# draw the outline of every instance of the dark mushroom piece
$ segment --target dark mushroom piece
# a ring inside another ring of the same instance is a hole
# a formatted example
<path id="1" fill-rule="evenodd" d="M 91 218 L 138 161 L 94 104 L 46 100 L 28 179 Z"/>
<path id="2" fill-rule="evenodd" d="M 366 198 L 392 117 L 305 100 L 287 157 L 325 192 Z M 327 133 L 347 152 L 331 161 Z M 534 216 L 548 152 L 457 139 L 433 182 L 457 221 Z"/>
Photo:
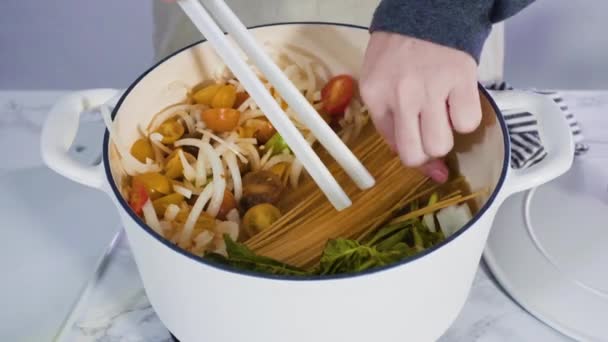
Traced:
<path id="1" fill-rule="evenodd" d="M 279 176 L 270 171 L 262 170 L 247 173 L 243 178 L 243 194 L 240 203 L 241 210 L 246 211 L 255 205 L 265 203 L 276 204 L 279 200 L 284 187 Z"/>

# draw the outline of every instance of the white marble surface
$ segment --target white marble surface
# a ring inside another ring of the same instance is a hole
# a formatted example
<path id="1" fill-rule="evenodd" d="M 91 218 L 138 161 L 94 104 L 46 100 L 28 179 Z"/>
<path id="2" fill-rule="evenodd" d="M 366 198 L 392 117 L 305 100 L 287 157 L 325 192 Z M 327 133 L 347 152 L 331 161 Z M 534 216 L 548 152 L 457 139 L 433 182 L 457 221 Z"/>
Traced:
<path id="1" fill-rule="evenodd" d="M 68 341 L 129 342 L 143 342 L 170 341 L 170 337 L 148 302 L 126 240 L 121 232 L 113 239 L 114 243 L 110 245 L 111 236 L 107 232 L 115 232 L 115 226 L 110 226 L 103 237 L 98 237 L 94 260 L 98 260 L 106 247 L 107 254 L 100 264 L 96 261 L 82 264 L 89 268 L 78 277 L 61 276 L 51 280 L 59 284 L 63 281 L 76 282 L 64 285 L 72 291 L 65 296 L 70 312 L 56 311 L 53 319 L 61 323 L 49 324 L 47 317 L 37 317 L 50 328 L 44 331 L 25 331 L 20 335 L 15 332 L 18 328 L 23 329 L 38 322 L 19 322 L 20 317 L 12 318 L 8 309 L 20 303 L 6 295 L 6 284 L 0 284 L 0 300 L 3 304 L 0 311 L 5 327 L 8 320 L 12 319 L 17 327 L 11 330 L 12 334 L 7 333 L 5 328 L 0 328 L 0 340 L 25 340 L 46 341 L 58 336 Z M 454 341 L 571 341 L 528 314 L 503 293 L 482 264 L 478 272 L 467 303 L 455 323 L 442 338 L 441 342 Z M 2 154 L 8 156 L 0 165 L 0 176 L 11 173 L 40 168 L 41 160 L 37 150 L 40 126 L 50 105 L 62 93 L 58 92 L 0 92 L 0 146 Z M 605 151 L 608 144 L 605 133 L 587 129 L 608 115 L 608 92 L 566 92 L 565 98 L 581 122 L 586 139 L 596 150 Z M 74 154 L 85 162 L 92 162 L 99 151 L 98 136 L 91 134 L 78 135 L 76 143 L 86 147 L 85 154 Z M 60 236 L 68 242 L 60 248 L 82 251 L 79 241 L 75 241 L 70 237 Z M 15 152 L 14 146 L 25 138 L 32 146 L 17 145 L 28 151 L 28 156 Z M 87 199 L 87 190 L 83 187 L 73 193 L 73 201 Z M 49 296 L 49 287 L 38 286 L 38 300 Z M 114 215 L 111 205 L 101 208 L 103 216 Z M 51 245 L 58 236 L 44 236 L 39 243 L 43 246 L 45 237 Z M 30 254 L 49 259 L 46 255 L 39 254 L 50 252 L 33 250 Z M 87 282 L 82 274 L 92 274 L 96 275 Z M 11 268 L 11 263 L 0 263 L 1 268 Z M 100 129 L 91 123 L 90 132 L 95 132 Z M 73 253 L 69 255 L 77 261 L 81 254 Z M 5 189 L 0 181 L 0 200 Z M 43 273 L 43 264 L 38 267 L 38 273 Z M 68 215 L 60 210 L 55 216 Z M 73 299 L 78 299 L 75 306 L 71 306 Z M 10 198 L 5 203 L 14 204 Z M 81 230 L 92 227 L 77 227 Z M 48 333 L 54 326 L 55 332 Z M 8 209 L 5 215 L 11 215 Z"/>

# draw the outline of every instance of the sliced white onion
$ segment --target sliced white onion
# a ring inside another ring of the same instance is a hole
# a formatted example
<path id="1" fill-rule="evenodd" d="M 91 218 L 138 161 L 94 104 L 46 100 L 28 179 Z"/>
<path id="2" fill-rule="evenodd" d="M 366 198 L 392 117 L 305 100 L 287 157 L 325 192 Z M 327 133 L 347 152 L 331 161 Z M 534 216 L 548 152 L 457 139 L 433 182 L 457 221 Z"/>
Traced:
<path id="1" fill-rule="evenodd" d="M 187 111 L 191 111 L 195 109 L 202 109 L 207 107 L 206 105 L 192 104 L 180 104 L 178 105 L 170 106 L 159 113 L 155 115 L 148 126 L 147 131 L 152 132 L 158 128 L 161 124 L 170 118 L 176 116 L 180 112 Z"/>
<path id="2" fill-rule="evenodd" d="M 196 130 L 204 135 L 202 137 L 208 136 L 222 145 L 225 145 L 226 148 L 234 152 L 240 158 L 246 160 L 238 146 L 231 142 L 221 138 L 208 130 Z M 181 140 L 182 142 L 186 141 L 192 144 L 194 140 L 195 141 L 201 141 L 194 139 L 186 138 L 188 139 L 181 139 L 176 142 L 176 146 Z M 192 146 L 198 146 L 197 144 Z"/>
<path id="3" fill-rule="evenodd" d="M 323 83 L 324 83 L 328 82 L 329 78 L 328 70 L 318 63 L 312 63 L 313 70 L 315 73 Z"/>
<path id="4" fill-rule="evenodd" d="M 146 224 L 152 228 L 157 233 L 162 235 L 162 229 L 154 208 L 150 199 L 148 199 L 142 208 L 143 213 Z"/>
<path id="5" fill-rule="evenodd" d="M 197 199 L 190 212 L 187 218 L 180 236 L 179 241 L 179 245 L 183 248 L 187 248 L 189 244 L 191 237 L 192 232 L 196 222 L 201 214 L 205 205 L 209 200 L 212 196 L 213 192 L 213 186 L 210 182 L 205 188 L 201 194 Z"/>
<path id="6" fill-rule="evenodd" d="M 198 121 L 195 126 L 196 128 L 196 130 L 205 129 L 206 127 L 205 123 L 203 122 L 205 121 Z"/>
<path id="7" fill-rule="evenodd" d="M 223 236 L 224 234 L 228 234 L 232 240 L 236 241 L 238 239 L 239 231 L 239 226 L 237 223 L 229 221 L 221 221 L 216 225 L 214 230 L 219 236 Z"/>
<path id="8" fill-rule="evenodd" d="M 195 166 L 196 175 L 195 180 L 195 186 L 197 187 L 201 187 L 206 183 L 207 179 L 207 175 L 206 170 L 207 170 L 207 166 L 205 162 L 205 157 L 204 150 L 201 148 L 198 149 L 197 160 Z M 208 144 L 208 142 L 203 142 L 204 144 Z"/>
<path id="9" fill-rule="evenodd" d="M 263 169 L 264 170 L 268 170 L 274 166 L 280 163 L 286 162 L 289 163 L 293 162 L 294 158 L 295 157 L 289 154 L 279 154 L 281 155 L 276 155 L 269 159 L 267 163 L 264 164 Z"/>
<path id="10" fill-rule="evenodd" d="M 283 71 L 283 72 L 288 79 L 292 80 L 296 78 L 297 77 L 299 78 L 300 75 L 303 71 L 295 64 L 290 64 L 292 65 L 288 65 Z"/>
<path id="11" fill-rule="evenodd" d="M 150 164 L 157 163 L 160 165 L 162 165 L 162 161 L 164 160 L 163 153 L 163 151 L 159 148 L 157 143 L 153 141 L 152 140 L 151 145 L 154 155 L 154 160 L 151 161 L 151 163 L 148 162 L 149 158 L 146 159 L 146 164 Z"/>
<path id="12" fill-rule="evenodd" d="M 204 230 L 195 237 L 194 240 L 196 248 L 204 248 L 212 242 L 214 238 L 215 234 L 209 231 L 205 230 Z"/>
<path id="13" fill-rule="evenodd" d="M 172 225 L 171 222 L 164 220 L 163 220 L 159 222 L 159 224 L 163 233 L 163 237 L 166 237 L 165 231 L 166 232 L 172 229 Z"/>
<path id="14" fill-rule="evenodd" d="M 440 228 L 446 237 L 452 235 L 470 221 L 472 217 L 471 212 L 467 204 L 466 204 L 452 206 L 441 209 L 436 215 Z"/>
<path id="15" fill-rule="evenodd" d="M 217 235 L 214 239 L 214 243 L 215 247 L 213 251 L 215 253 L 222 255 L 226 257 L 228 256 L 226 248 L 226 245 L 224 240 L 223 237 L 218 237 Z"/>
<path id="16" fill-rule="evenodd" d="M 196 172 L 194 168 L 190 165 L 182 149 L 178 149 L 178 155 L 180 159 L 182 166 L 185 179 L 192 181 L 196 178 Z"/>
<path id="17" fill-rule="evenodd" d="M 306 97 L 309 101 L 313 102 L 313 96 L 316 89 L 316 78 L 312 70 L 310 63 L 306 63 L 304 67 L 304 69 L 306 73 L 307 82 Z"/>
<path id="18" fill-rule="evenodd" d="M 240 225 L 240 218 L 238 210 L 235 208 L 231 210 L 226 214 L 226 216 L 227 220 L 238 224 Z"/>
<path id="19" fill-rule="evenodd" d="M 252 107 L 255 103 L 252 97 L 248 97 L 237 109 L 238 111 L 242 113 L 246 112 L 248 108 L 251 108 L 253 110 L 258 109 Z"/>
<path id="20" fill-rule="evenodd" d="M 211 165 L 213 177 L 213 181 L 212 183 L 214 188 L 212 197 L 208 207 L 207 211 L 211 216 L 216 217 L 218 213 L 223 200 L 226 183 L 225 175 L 223 166 L 220 157 L 210 145 L 207 144 L 203 146 L 208 159 Z"/>
<path id="21" fill-rule="evenodd" d="M 242 194 L 242 181 L 240 172 L 236 158 L 234 153 L 228 151 L 223 154 L 224 160 L 225 160 L 231 175 L 232 183 L 234 187 L 234 196 L 237 201 L 241 200 Z"/>
<path id="22" fill-rule="evenodd" d="M 162 143 L 163 135 L 157 132 L 153 132 L 155 133 L 151 133 L 149 137 L 151 142 L 162 151 L 168 154 L 172 153 L 171 149 L 167 147 Z"/>
<path id="23" fill-rule="evenodd" d="M 175 184 L 173 186 L 174 191 L 179 194 L 180 194 L 185 197 L 185 198 L 190 199 L 192 195 L 192 191 L 189 189 L 185 187 Z"/>
<path id="24" fill-rule="evenodd" d="M 183 182 L 184 187 L 188 189 L 194 195 L 200 195 L 203 190 L 202 188 L 195 187 L 190 181 L 186 180 L 184 180 L 184 184 Z"/>
<path id="25" fill-rule="evenodd" d="M 263 169 L 264 166 L 268 161 L 272 155 L 273 149 L 273 147 L 270 147 L 270 149 L 268 149 L 264 155 L 260 160 L 260 163 Z"/>
<path id="26" fill-rule="evenodd" d="M 169 222 L 174 220 L 179 212 L 180 210 L 179 206 L 178 206 L 175 204 L 169 204 L 166 209 L 164 213 L 164 220 L 169 221 Z"/>
<path id="27" fill-rule="evenodd" d="M 292 187 L 293 188 L 297 188 L 299 181 L 300 176 L 303 169 L 303 165 L 296 159 L 292 164 L 290 168 L 290 183 Z"/>
<path id="28" fill-rule="evenodd" d="M 312 99 L 314 102 L 321 101 L 321 92 L 319 91 L 315 91 L 312 96 Z"/>
<path id="29" fill-rule="evenodd" d="M 423 216 L 423 221 L 426 226 L 431 232 L 435 232 L 437 231 L 436 228 L 435 219 L 433 213 L 430 213 Z"/>
<path id="30" fill-rule="evenodd" d="M 226 81 L 234 78 L 234 76 L 230 69 L 225 65 L 221 65 L 217 66 L 213 73 L 214 79 L 219 83 L 225 83 Z"/>
<path id="31" fill-rule="evenodd" d="M 248 120 L 260 117 L 264 117 L 265 116 L 263 112 L 261 110 L 257 109 L 255 110 L 249 110 L 242 112 L 239 118 L 239 125 L 241 125 Z"/>
<path id="32" fill-rule="evenodd" d="M 259 170 L 261 166 L 261 163 L 259 153 L 257 149 L 253 145 L 249 144 L 239 144 L 240 147 L 244 149 L 246 153 L 249 157 L 248 159 L 251 163 L 252 170 L 255 171 Z"/>
<path id="33" fill-rule="evenodd" d="M 189 133 L 193 133 L 195 130 L 195 120 L 185 111 L 178 111 L 177 114 L 178 115 L 180 116 L 186 125 Z"/>

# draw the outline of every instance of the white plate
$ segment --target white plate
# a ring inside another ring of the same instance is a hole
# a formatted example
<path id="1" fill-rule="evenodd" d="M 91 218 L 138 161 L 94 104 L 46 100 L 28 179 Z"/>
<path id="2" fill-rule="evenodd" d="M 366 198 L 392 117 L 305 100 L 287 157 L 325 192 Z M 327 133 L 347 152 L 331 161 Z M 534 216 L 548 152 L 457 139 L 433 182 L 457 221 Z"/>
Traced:
<path id="1" fill-rule="evenodd" d="M 527 192 L 515 195 L 504 203 L 497 216 L 484 255 L 489 268 L 506 291 L 523 307 L 542 321 L 574 339 L 585 341 L 608 341 L 608 152 L 608 145 L 597 144 L 592 146 L 588 154 L 578 158 L 569 172 L 556 180 Z"/>

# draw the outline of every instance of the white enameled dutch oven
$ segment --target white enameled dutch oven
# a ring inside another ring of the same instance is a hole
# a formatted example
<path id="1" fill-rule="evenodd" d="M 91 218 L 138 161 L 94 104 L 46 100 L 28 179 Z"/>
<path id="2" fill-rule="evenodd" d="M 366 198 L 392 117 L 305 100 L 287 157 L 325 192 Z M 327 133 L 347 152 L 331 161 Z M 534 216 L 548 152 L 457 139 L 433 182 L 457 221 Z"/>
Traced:
<path id="1" fill-rule="evenodd" d="M 106 192 L 118 208 L 149 300 L 163 323 L 181 341 L 237 342 L 244 341 L 276 342 L 349 341 L 433 341 L 440 337 L 455 319 L 466 300 L 495 214 L 502 201 L 509 195 L 547 182 L 568 170 L 573 160 L 573 143 L 566 120 L 555 104 L 542 96 L 516 91 L 490 93 L 479 87 L 484 116 L 481 125 L 473 134 L 457 136 L 453 155 L 453 165 L 465 176 L 473 190 L 490 187 L 488 196 L 477 201 L 480 209 L 467 225 L 442 243 L 416 256 L 390 266 L 353 275 L 298 279 L 247 273 L 214 264 L 184 252 L 157 234 L 132 212 L 117 186 L 123 176 L 116 164 L 117 157 L 106 132 L 103 144 L 103 163 L 92 167 L 80 165 L 68 156 L 67 151 L 76 134 L 79 116 L 86 102 L 89 107 L 111 104 L 118 136 L 128 147 L 139 136 L 137 125 L 147 124 L 153 115 L 167 106 L 183 99 L 184 91 L 175 85 L 176 81 L 191 87 L 205 79 L 220 61 L 209 44 L 199 42 L 173 54 L 147 71 L 125 91 L 98 89 L 73 93 L 59 101 L 50 113 L 42 134 L 42 155 L 49 167 L 70 179 Z M 291 23 L 261 26 L 252 29 L 256 37 L 262 41 L 296 46 L 314 54 L 327 64 L 333 74 L 348 73 L 357 76 L 369 35 L 366 28 L 337 24 L 313 23 Z M 525 170 L 514 170 L 509 167 L 510 152 L 507 128 L 501 115 L 511 110 L 532 112 L 537 115 L 541 128 L 541 136 L 548 154 L 543 161 Z M 109 103 L 120 96 L 117 104 Z"/>

